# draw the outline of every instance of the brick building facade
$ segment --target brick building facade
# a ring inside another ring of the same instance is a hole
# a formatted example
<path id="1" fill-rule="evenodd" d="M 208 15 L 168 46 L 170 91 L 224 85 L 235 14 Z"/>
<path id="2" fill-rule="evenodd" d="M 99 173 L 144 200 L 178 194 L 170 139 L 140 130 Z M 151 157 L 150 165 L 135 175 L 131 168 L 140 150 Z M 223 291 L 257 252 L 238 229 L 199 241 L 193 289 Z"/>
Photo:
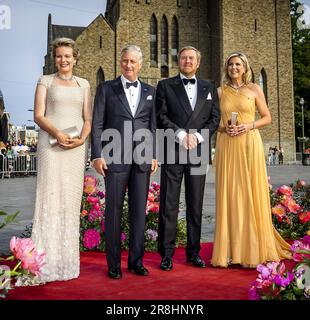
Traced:
<path id="1" fill-rule="evenodd" d="M 141 47 L 144 55 L 143 67 L 139 76 L 145 81 L 155 85 L 159 79 L 177 74 L 176 52 L 183 46 L 190 45 L 197 47 L 202 53 L 202 59 L 199 71 L 199 77 L 213 79 L 219 85 L 222 65 L 225 58 L 231 51 L 242 51 L 248 56 L 252 69 L 254 81 L 263 87 L 273 119 L 272 124 L 261 131 L 266 151 L 271 146 L 283 146 L 285 162 L 295 160 L 295 145 L 292 58 L 290 19 L 290 0 L 266 0 L 262 1 L 248 0 L 130 0 L 108 0 L 105 16 L 101 14 L 86 27 L 75 27 L 52 24 L 52 16 L 48 17 L 48 46 L 44 69 L 45 74 L 55 72 L 50 47 L 51 41 L 57 37 L 64 36 L 75 39 L 81 51 L 81 57 L 75 69 L 76 74 L 89 80 L 94 95 L 96 86 L 102 81 L 112 79 L 120 74 L 119 55 L 122 47 L 128 44 L 136 44 Z"/>

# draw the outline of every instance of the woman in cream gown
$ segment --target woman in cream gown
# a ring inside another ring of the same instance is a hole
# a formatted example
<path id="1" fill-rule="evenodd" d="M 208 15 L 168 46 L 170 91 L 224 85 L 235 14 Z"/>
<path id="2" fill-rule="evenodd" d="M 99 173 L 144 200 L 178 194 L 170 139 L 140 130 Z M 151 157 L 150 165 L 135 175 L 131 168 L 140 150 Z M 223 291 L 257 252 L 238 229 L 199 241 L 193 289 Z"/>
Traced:
<path id="1" fill-rule="evenodd" d="M 258 129 L 270 123 L 271 117 L 261 87 L 251 82 L 251 70 L 246 56 L 238 51 L 228 57 L 224 66 L 223 85 L 218 89 L 220 101 L 221 120 L 216 143 L 215 165 L 216 185 L 216 228 L 211 265 L 226 267 L 230 264 L 240 264 L 247 267 L 254 267 L 266 261 L 278 261 L 284 258 L 290 258 L 289 244 L 284 241 L 272 225 L 270 202 L 263 143 Z M 237 125 L 228 125 L 232 112 L 237 112 Z M 255 121 L 255 114 L 256 106 L 261 118 Z"/>
<path id="2" fill-rule="evenodd" d="M 35 121 L 40 127 L 38 143 L 38 170 L 35 209 L 33 221 L 32 237 L 37 249 L 44 251 L 46 255 L 46 264 L 43 268 L 40 280 L 43 282 L 78 278 L 80 270 L 79 249 L 79 232 L 80 208 L 83 190 L 83 181 L 88 147 L 87 140 L 91 126 L 91 102 L 89 85 L 87 80 L 72 75 L 72 71 L 78 57 L 78 50 L 74 41 L 67 38 L 61 38 L 54 41 L 53 50 L 55 63 L 58 70 L 56 74 L 41 76 L 38 82 L 35 98 Z M 73 139 L 60 131 L 74 126 L 78 128 L 79 137 Z M 59 143 L 55 146 L 50 146 L 49 141 L 49 136 L 55 137 Z"/>

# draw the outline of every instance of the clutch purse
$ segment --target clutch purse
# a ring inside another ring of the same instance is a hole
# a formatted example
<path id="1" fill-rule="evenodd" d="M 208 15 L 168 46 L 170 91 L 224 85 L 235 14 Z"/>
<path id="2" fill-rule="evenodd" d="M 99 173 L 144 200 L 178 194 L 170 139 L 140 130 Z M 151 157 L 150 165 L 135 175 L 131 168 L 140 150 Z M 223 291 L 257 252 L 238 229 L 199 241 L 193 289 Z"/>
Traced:
<path id="1" fill-rule="evenodd" d="M 63 133 L 69 135 L 69 136 L 71 139 L 76 138 L 78 138 L 80 134 L 77 128 L 77 127 L 73 126 L 75 127 L 70 127 L 66 129 L 62 130 Z M 53 147 L 57 145 L 58 143 L 57 139 L 51 136 L 49 136 L 49 144 Z"/>

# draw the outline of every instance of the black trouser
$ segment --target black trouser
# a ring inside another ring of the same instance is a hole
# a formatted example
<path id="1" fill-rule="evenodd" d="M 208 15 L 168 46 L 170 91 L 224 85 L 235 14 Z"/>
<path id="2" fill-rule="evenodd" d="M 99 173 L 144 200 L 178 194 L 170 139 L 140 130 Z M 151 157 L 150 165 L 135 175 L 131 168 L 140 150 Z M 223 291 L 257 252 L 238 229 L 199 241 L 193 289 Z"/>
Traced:
<path id="1" fill-rule="evenodd" d="M 161 184 L 160 199 L 159 222 L 158 248 L 161 256 L 165 256 L 172 257 L 174 253 L 177 230 L 177 225 L 179 206 L 180 195 L 182 180 L 184 174 L 185 180 L 186 217 L 187 223 L 187 237 L 186 254 L 188 258 L 199 254 L 200 248 L 201 226 L 203 200 L 206 174 L 202 175 L 191 175 L 191 165 L 182 165 L 174 164 L 172 165 L 161 165 Z"/>
<path id="2" fill-rule="evenodd" d="M 126 171 L 118 172 L 112 172 L 106 171 L 106 176 L 105 180 L 106 192 L 105 227 L 106 254 L 108 267 L 120 267 L 121 263 L 121 218 L 125 193 L 128 185 L 129 224 L 130 230 L 129 248 L 128 265 L 135 266 L 141 266 L 144 253 L 144 236 L 145 220 L 146 204 L 148 192 L 150 176 L 150 172 L 142 172 L 136 164 L 132 164 Z"/>

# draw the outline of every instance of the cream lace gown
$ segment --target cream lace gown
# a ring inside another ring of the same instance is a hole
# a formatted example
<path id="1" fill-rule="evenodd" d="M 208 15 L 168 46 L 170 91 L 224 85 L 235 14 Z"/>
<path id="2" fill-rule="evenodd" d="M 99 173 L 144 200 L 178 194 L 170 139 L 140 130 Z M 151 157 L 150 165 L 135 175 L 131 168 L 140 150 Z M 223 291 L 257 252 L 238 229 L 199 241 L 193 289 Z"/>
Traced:
<path id="1" fill-rule="evenodd" d="M 83 187 L 84 172 L 88 147 L 87 143 L 73 149 L 65 150 L 57 146 L 51 147 L 48 141 L 48 133 L 41 129 L 39 133 L 37 158 L 38 166 L 36 198 L 32 232 L 32 237 L 37 249 L 43 250 L 46 254 L 46 263 L 40 280 L 44 281 L 67 280 L 79 277 L 80 268 L 79 249 L 79 231 L 80 209 Z M 46 110 L 46 116 L 55 127 L 62 129 L 75 126 L 81 131 L 83 124 L 83 104 L 85 88 L 89 87 L 88 82 L 84 79 L 76 77 L 79 87 L 66 87 L 53 84 L 54 75 L 47 75 L 40 78 L 38 83 L 47 87 Z"/>

